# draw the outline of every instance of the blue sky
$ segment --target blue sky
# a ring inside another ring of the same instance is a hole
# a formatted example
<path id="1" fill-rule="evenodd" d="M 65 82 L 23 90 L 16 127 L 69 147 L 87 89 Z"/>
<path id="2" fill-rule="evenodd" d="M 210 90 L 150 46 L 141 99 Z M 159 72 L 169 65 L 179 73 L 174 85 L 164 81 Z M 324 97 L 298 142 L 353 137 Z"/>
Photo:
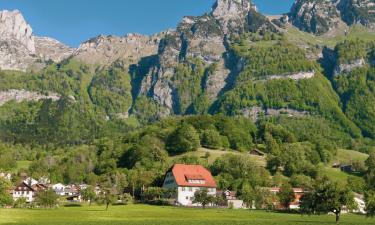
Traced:
<path id="1" fill-rule="evenodd" d="M 9 9 L 7 10 L 19 9 L 22 13 L 27 21 L 32 27 L 35 34 L 41 36 L 47 36 L 55 38 L 71 46 L 76 47 L 83 41 L 101 34 L 123 35 L 130 32 L 146 34 L 156 33 L 169 28 L 174 28 L 183 16 L 188 15 L 200 15 L 209 11 L 215 0 L 0 0 L 0 10 Z M 261 12 L 267 14 L 280 14 L 288 11 L 294 0 L 253 0 Z"/>

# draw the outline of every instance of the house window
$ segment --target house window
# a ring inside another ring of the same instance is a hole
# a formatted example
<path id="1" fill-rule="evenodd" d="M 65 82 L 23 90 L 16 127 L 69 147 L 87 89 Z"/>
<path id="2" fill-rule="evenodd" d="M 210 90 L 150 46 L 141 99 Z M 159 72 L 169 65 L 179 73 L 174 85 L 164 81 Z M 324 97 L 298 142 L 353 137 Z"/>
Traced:
<path id="1" fill-rule="evenodd" d="M 190 197 L 186 196 L 186 200 L 190 199 L 188 198 Z"/>
<path id="2" fill-rule="evenodd" d="M 182 187 L 181 190 L 184 191 L 185 191 L 185 187 Z"/>
<path id="3" fill-rule="evenodd" d="M 189 192 L 192 192 L 193 191 L 192 187 L 189 187 Z"/>

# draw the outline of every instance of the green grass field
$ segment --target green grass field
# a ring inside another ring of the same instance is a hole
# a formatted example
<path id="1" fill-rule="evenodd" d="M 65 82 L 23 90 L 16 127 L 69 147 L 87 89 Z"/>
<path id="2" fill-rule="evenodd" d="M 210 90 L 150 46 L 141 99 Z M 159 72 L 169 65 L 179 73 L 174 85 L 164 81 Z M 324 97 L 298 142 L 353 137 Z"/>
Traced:
<path id="1" fill-rule="evenodd" d="M 303 216 L 296 214 L 270 213 L 262 211 L 239 210 L 219 209 L 197 209 L 139 205 L 129 205 L 127 206 L 110 206 L 109 210 L 105 211 L 103 206 L 87 206 L 83 207 L 51 209 L 0 209 L 0 224 L 27 225 L 111 225 L 170 225 L 174 224 L 179 225 L 242 225 L 248 224 L 253 225 L 296 225 L 301 224 L 305 225 L 326 224 L 335 224 L 335 217 L 330 215 L 314 216 Z M 363 216 L 355 215 L 342 215 L 341 225 L 350 225 L 375 224 L 375 219 L 369 219 Z"/>

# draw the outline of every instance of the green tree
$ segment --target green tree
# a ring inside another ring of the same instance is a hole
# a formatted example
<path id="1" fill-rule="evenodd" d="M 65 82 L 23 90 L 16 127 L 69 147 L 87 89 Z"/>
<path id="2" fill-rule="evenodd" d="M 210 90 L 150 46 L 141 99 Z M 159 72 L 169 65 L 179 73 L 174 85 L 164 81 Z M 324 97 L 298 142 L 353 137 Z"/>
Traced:
<path id="1" fill-rule="evenodd" d="M 222 145 L 222 139 L 220 135 L 220 133 L 213 129 L 207 129 L 209 130 L 204 130 L 201 136 L 201 144 L 204 148 L 205 147 L 212 149 L 219 149 Z"/>
<path id="2" fill-rule="evenodd" d="M 193 203 L 196 203 L 201 204 L 203 209 L 209 204 L 213 202 L 214 198 L 215 197 L 209 194 L 207 189 L 201 189 L 203 190 L 199 190 L 194 193 L 194 198 Z"/>
<path id="3" fill-rule="evenodd" d="M 339 223 L 342 210 L 345 205 L 349 209 L 355 209 L 354 194 L 347 188 L 343 187 L 337 183 L 331 180 L 327 177 L 323 177 L 316 180 L 313 189 L 307 192 L 301 199 L 301 212 L 305 214 L 323 213 L 327 213 L 331 212 L 336 215 L 336 223 Z"/>
<path id="4" fill-rule="evenodd" d="M 371 151 L 369 156 L 365 163 L 368 169 L 367 168 L 366 178 L 367 182 L 370 187 L 375 188 L 375 151 Z"/>
<path id="5" fill-rule="evenodd" d="M 194 151 L 200 146 L 200 141 L 199 136 L 197 132 L 194 127 L 188 124 L 183 122 L 170 136 L 168 139 L 168 144 L 169 142 L 168 149 L 169 151 L 174 154 L 180 154 L 185 152 Z"/>
<path id="6" fill-rule="evenodd" d="M 96 194 L 93 187 L 91 186 L 87 187 L 87 188 L 82 190 L 81 193 L 82 199 L 86 201 L 90 201 L 89 202 L 90 207 L 93 201 L 96 197 Z"/>
<path id="7" fill-rule="evenodd" d="M 370 217 L 374 217 L 375 215 L 375 191 L 373 190 L 371 190 L 365 193 L 365 197 L 366 209 L 365 209 L 367 213 L 366 215 Z"/>
<path id="8" fill-rule="evenodd" d="M 38 205 L 45 208 L 49 207 L 50 208 L 55 207 L 58 203 L 58 196 L 55 192 L 54 190 L 50 189 L 46 190 L 43 190 L 38 192 L 36 196 L 36 201 L 37 205 Z"/>
<path id="9" fill-rule="evenodd" d="M 7 180 L 1 177 L 0 178 L 0 207 L 10 205 L 12 205 L 13 201 L 13 200 L 10 194 L 9 195 L 9 190 L 11 187 L 11 183 Z"/>
<path id="10" fill-rule="evenodd" d="M 289 183 L 285 183 L 280 187 L 280 191 L 277 194 L 277 195 L 279 199 L 280 204 L 285 208 L 283 209 L 289 209 L 290 204 L 295 200 L 295 195 L 292 187 Z"/>
<path id="11" fill-rule="evenodd" d="M 106 212 L 108 209 L 110 204 L 113 204 L 117 202 L 118 198 L 118 196 L 116 192 L 113 188 L 105 187 L 107 188 L 103 188 L 102 192 L 98 195 L 96 200 L 98 204 L 104 204 L 106 207 Z"/>

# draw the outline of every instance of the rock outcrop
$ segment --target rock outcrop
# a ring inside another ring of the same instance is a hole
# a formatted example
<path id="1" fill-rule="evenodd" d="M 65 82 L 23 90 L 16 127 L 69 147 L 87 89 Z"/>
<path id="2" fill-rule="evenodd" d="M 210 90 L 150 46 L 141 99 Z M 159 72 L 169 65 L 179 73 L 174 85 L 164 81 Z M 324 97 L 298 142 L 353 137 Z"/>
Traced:
<path id="1" fill-rule="evenodd" d="M 365 59 L 361 58 L 360 59 L 354 60 L 353 60 L 349 63 L 341 64 L 337 64 L 334 69 L 333 74 L 333 76 L 337 76 L 341 74 L 347 74 L 351 72 L 351 71 L 355 69 L 360 68 L 366 65 L 366 63 Z"/>
<path id="2" fill-rule="evenodd" d="M 162 33 L 156 35 L 148 36 L 137 34 L 129 34 L 123 37 L 111 36 L 105 36 L 101 35 L 85 42 L 80 45 L 78 49 L 74 52 L 73 56 L 77 59 L 85 63 L 92 64 L 105 65 L 109 65 L 117 60 L 122 60 L 128 65 L 133 64 L 137 64 L 141 58 L 157 54 L 158 50 L 159 43 L 164 34 Z"/>
<path id="3" fill-rule="evenodd" d="M 12 90 L 4 91 L 0 91 L 0 106 L 1 106 L 10 101 L 22 102 L 25 101 L 36 101 L 48 99 L 53 99 L 51 100 L 56 101 L 60 99 L 60 95 L 59 95 L 55 93 L 49 93 L 46 95 L 41 94 L 41 93 L 23 90 L 19 90 L 11 89 Z"/>
<path id="4" fill-rule="evenodd" d="M 164 113 L 170 114 L 182 112 L 175 111 L 179 104 L 178 99 L 179 95 L 176 91 L 176 85 L 173 81 L 173 77 L 177 66 L 182 63 L 186 63 L 191 58 L 198 59 L 207 67 L 215 63 L 215 69 L 207 78 L 202 86 L 206 95 L 210 101 L 216 100 L 220 92 L 226 86 L 228 76 L 231 72 L 226 63 L 227 58 L 227 39 L 249 31 L 256 32 L 262 30 L 275 30 L 275 28 L 266 17 L 257 12 L 255 6 L 248 0 L 217 0 L 213 7 L 211 12 L 202 16 L 192 17 L 184 17 L 178 25 L 177 29 L 168 33 L 160 42 L 158 53 L 158 64 L 153 66 L 144 77 L 141 83 L 141 90 L 140 94 L 149 95 L 157 102 L 166 109 Z"/>
<path id="5" fill-rule="evenodd" d="M 290 13 L 289 14 L 289 18 L 293 25 L 294 25 L 303 31 L 312 33 L 320 35 L 338 27 L 341 20 L 340 13 L 335 2 L 331 0 L 297 0 L 293 5 Z"/>
<path id="6" fill-rule="evenodd" d="M 324 34 L 339 27 L 341 23 L 350 26 L 356 24 L 361 24 L 365 26 L 373 28 L 375 25 L 375 0 L 296 0 L 292 7 L 290 12 L 288 15 L 290 22 L 301 30 L 319 35 Z"/>
<path id="7" fill-rule="evenodd" d="M 35 43 L 36 53 L 39 58 L 45 61 L 47 61 L 51 60 L 55 62 L 59 62 L 71 56 L 75 50 L 74 48 L 69 47 L 58 41 L 52 38 L 46 37 L 36 37 L 38 36 L 34 37 Z"/>
<path id="8" fill-rule="evenodd" d="M 5 70 L 17 70 L 24 71 L 37 61 L 52 60 L 58 62 L 65 58 L 69 57 L 73 50 L 57 41 L 50 38 L 42 38 L 34 36 L 31 26 L 28 25 L 21 13 L 17 10 L 13 11 L 9 11 L 5 10 L 0 12 L 0 69 Z"/>

